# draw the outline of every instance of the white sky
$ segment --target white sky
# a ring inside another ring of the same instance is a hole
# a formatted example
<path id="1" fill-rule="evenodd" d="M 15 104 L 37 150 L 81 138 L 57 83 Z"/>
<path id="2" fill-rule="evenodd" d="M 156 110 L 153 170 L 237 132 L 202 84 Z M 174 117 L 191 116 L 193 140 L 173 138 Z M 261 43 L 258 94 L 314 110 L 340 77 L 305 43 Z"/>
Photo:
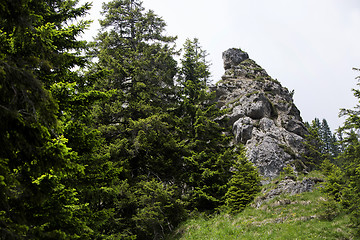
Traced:
<path id="1" fill-rule="evenodd" d="M 357 88 L 355 79 L 360 73 L 352 70 L 353 67 L 360 67 L 360 0 L 224 0 L 218 1 L 212 0 L 143 0 L 143 6 L 147 9 L 151 9 L 167 23 L 167 34 L 173 36 L 178 36 L 177 47 L 181 48 L 187 38 L 198 38 L 203 48 L 210 54 L 208 60 L 212 63 L 211 70 L 214 83 L 221 79 L 223 72 L 222 52 L 231 47 L 238 47 L 248 52 L 249 56 L 265 69 L 269 75 L 281 82 L 283 86 L 295 91 L 294 100 L 301 113 L 304 121 L 311 121 L 316 117 L 326 119 L 333 130 L 339 127 L 343 120 L 338 118 L 339 108 L 353 108 L 357 102 L 351 91 L 352 88 Z M 99 18 L 103 0 L 94 0 L 92 9 L 88 18 L 95 20 Z M 91 40 L 96 33 L 99 24 L 95 21 L 86 33 L 85 38 Z"/>

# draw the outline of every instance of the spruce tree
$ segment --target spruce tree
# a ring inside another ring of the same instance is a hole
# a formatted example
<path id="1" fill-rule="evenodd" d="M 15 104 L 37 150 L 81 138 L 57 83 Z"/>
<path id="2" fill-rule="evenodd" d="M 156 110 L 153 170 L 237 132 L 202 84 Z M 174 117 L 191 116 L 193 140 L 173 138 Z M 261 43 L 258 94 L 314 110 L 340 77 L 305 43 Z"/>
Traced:
<path id="1" fill-rule="evenodd" d="M 336 159 L 340 151 L 338 141 L 335 135 L 331 131 L 326 119 L 324 119 L 320 122 L 319 118 L 315 118 L 311 123 L 312 124 L 306 123 L 309 133 L 305 139 L 305 144 L 308 150 L 307 154 L 305 157 L 310 165 L 311 168 L 318 168 L 323 161 L 327 159 L 334 163 L 338 161 Z"/>
<path id="2" fill-rule="evenodd" d="M 337 140 L 335 134 L 332 133 L 326 119 L 323 119 L 320 126 L 320 135 L 322 140 L 324 144 L 324 147 L 323 152 L 328 154 L 330 159 L 332 160 L 336 158 L 339 153 L 339 152 L 337 144 Z"/>
<path id="3" fill-rule="evenodd" d="M 340 159 L 342 162 L 343 167 L 345 171 L 345 176 L 347 181 L 344 187 L 344 195 L 342 200 L 343 204 L 346 208 L 351 214 L 352 218 L 351 218 L 355 228 L 357 236 L 360 236 L 360 207 L 359 209 L 360 203 L 360 146 L 359 137 L 360 121 L 360 117 L 359 112 L 360 106 L 359 104 L 353 109 L 342 109 L 340 115 L 341 116 L 345 116 L 346 118 L 344 125 L 339 129 L 343 138 L 342 142 L 344 147 L 344 151 L 340 155 Z M 360 89 L 353 89 L 354 95 L 357 99 L 360 99 Z M 360 69 L 353 69 L 359 71 Z M 357 79 L 360 79 L 358 76 Z"/>
<path id="4" fill-rule="evenodd" d="M 306 123 L 306 126 L 309 133 L 305 138 L 305 142 L 304 143 L 307 149 L 307 152 L 304 157 L 307 161 L 307 165 L 311 170 L 316 169 L 318 169 L 321 163 L 327 158 L 326 154 L 324 154 L 324 143 L 321 137 L 321 126 L 320 122 L 318 118 L 316 118 L 310 123 L 312 124 Z"/>
<path id="5" fill-rule="evenodd" d="M 101 21 L 102 30 L 97 38 L 95 50 L 99 59 L 97 67 L 111 70 L 111 74 L 106 80 L 99 83 L 104 89 L 113 89 L 115 92 L 109 102 L 101 105 L 96 113 L 104 135 L 109 142 L 122 138 L 127 139 L 126 157 L 132 156 L 129 162 L 132 174 L 138 176 L 145 174 L 159 177 L 165 181 L 170 167 L 173 163 L 165 162 L 172 159 L 171 153 L 174 152 L 169 125 L 170 118 L 169 114 L 174 100 L 174 76 L 176 72 L 176 61 L 172 58 L 175 53 L 171 46 L 175 38 L 164 36 L 165 23 L 151 11 L 146 12 L 140 1 L 134 0 L 110 1 L 104 5 L 104 13 L 105 19 Z M 161 154 L 149 155 L 150 152 L 165 152 L 168 147 L 167 154 L 171 156 L 165 156 Z M 164 147 L 163 143 L 168 143 Z"/>
<path id="6" fill-rule="evenodd" d="M 245 155 L 245 149 L 240 149 L 237 161 L 234 165 L 233 170 L 233 175 L 229 183 L 229 187 L 226 193 L 225 198 L 225 202 L 227 207 L 231 213 L 237 213 L 245 209 L 245 207 L 251 203 L 259 192 L 261 187 L 259 183 L 260 182 L 260 178 L 256 169 L 251 162 L 247 161 Z"/>
<path id="7" fill-rule="evenodd" d="M 71 68 L 84 65 L 87 60 L 79 55 L 86 45 L 75 38 L 86 28 L 88 23 L 83 21 L 76 22 L 77 18 L 83 16 L 89 8 L 89 4 L 76 8 L 77 1 L 35 1 L 21 0 L 2 2 L 0 10 L 0 89 L 1 93 L 0 114 L 0 143 L 2 147 L 0 151 L 1 207 L 0 226 L 2 239 L 71 239 L 85 236 L 89 233 L 86 220 L 81 217 L 83 209 L 87 208 L 78 201 L 76 188 L 70 181 L 84 170 L 83 166 L 78 163 L 78 154 L 67 146 L 69 140 L 64 137 L 67 122 L 63 110 L 70 108 L 70 102 L 66 103 L 70 98 L 75 99 L 79 89 L 74 90 L 71 95 L 69 91 L 60 97 L 59 93 L 77 87 L 78 74 Z"/>
<path id="8" fill-rule="evenodd" d="M 92 113 L 95 119 L 95 123 L 104 140 L 92 167 L 87 169 L 94 180 L 95 187 L 91 189 L 84 189 L 87 195 L 93 199 L 90 207 L 94 214 L 102 218 L 97 230 L 103 236 L 125 239 L 140 239 L 161 238 L 168 231 L 178 224 L 184 215 L 181 202 L 177 200 L 179 192 L 175 184 L 180 162 L 179 146 L 174 136 L 174 124 L 171 115 L 175 99 L 174 84 L 174 77 L 176 73 L 176 62 L 173 57 L 175 53 L 173 46 L 175 38 L 164 35 L 165 22 L 151 11 L 146 11 L 139 0 L 114 0 L 103 5 L 103 13 L 104 19 L 100 21 L 101 29 L 94 44 L 93 54 L 99 61 L 93 65 L 91 72 L 105 71 L 107 75 L 97 80 L 96 89 L 111 92 L 111 97 L 95 106 Z M 153 186 L 157 196 L 149 196 L 149 186 Z"/>

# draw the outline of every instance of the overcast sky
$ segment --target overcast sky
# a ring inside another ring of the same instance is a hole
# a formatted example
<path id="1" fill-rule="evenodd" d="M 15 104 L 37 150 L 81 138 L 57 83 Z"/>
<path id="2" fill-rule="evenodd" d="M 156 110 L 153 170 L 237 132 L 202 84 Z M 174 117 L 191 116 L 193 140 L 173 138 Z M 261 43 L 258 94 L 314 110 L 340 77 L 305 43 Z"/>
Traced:
<path id="1" fill-rule="evenodd" d="M 339 108 L 353 108 L 356 104 L 356 99 L 352 94 L 351 89 L 357 87 L 355 78 L 360 72 L 352 71 L 353 67 L 360 67 L 360 0 L 223 0 L 219 1 L 211 0 L 143 0 L 143 6 L 147 9 L 151 9 L 167 23 L 167 35 L 178 36 L 177 47 L 180 48 L 187 38 L 198 38 L 202 46 L 209 54 L 208 60 L 212 63 L 211 70 L 214 83 L 221 79 L 223 72 L 222 52 L 231 47 L 241 48 L 249 54 L 250 58 L 254 60 L 266 70 L 269 75 L 281 82 L 283 86 L 295 91 L 294 99 L 304 121 L 311 121 L 316 117 L 321 119 L 325 117 L 333 131 L 342 124 L 343 120 L 338 118 Z M 102 1 L 95 0 L 89 18 L 98 20 Z M 95 21 L 86 33 L 86 38 L 91 40 L 91 36 L 95 35 L 99 24 Z"/>

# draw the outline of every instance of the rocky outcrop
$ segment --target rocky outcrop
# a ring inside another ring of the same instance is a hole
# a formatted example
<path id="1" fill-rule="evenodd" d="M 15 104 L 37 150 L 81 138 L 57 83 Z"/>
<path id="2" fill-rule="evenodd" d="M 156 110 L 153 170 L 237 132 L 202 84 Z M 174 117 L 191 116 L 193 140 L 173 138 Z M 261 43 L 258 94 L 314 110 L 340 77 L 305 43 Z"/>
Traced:
<path id="1" fill-rule="evenodd" d="M 249 58 L 248 54 L 238 49 L 231 48 L 223 53 L 225 73 L 221 80 L 215 86 L 219 107 L 230 110 L 226 116 L 232 127 L 235 137 L 234 142 L 245 144 L 248 159 L 256 165 L 263 176 L 271 179 L 279 175 L 283 168 L 289 164 L 298 170 L 305 167 L 302 160 L 302 155 L 306 152 L 303 141 L 307 131 L 304 125 L 299 111 L 293 101 L 292 94 L 276 80 L 272 79 L 265 70 Z"/>
<path id="2" fill-rule="evenodd" d="M 304 192 L 312 192 L 317 183 L 325 181 L 323 179 L 319 178 L 304 178 L 304 179 L 300 181 L 290 177 L 286 177 L 285 179 L 277 183 L 275 187 L 271 189 L 263 191 L 261 195 L 255 199 L 254 203 L 255 203 L 256 207 L 262 206 L 261 205 L 261 204 L 272 199 L 273 199 L 282 195 L 291 195 L 300 194 Z"/>

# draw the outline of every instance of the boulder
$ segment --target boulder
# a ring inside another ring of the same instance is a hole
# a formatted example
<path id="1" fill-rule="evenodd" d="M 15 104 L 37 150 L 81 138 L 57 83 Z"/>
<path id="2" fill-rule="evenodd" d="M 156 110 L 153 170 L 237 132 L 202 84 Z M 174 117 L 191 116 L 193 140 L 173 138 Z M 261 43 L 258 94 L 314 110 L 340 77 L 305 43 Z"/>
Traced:
<path id="1" fill-rule="evenodd" d="M 222 56 L 225 70 L 232 68 L 235 66 L 239 65 L 241 62 L 249 58 L 248 54 L 240 49 L 232 48 L 231 48 L 224 52 L 223 52 Z"/>

